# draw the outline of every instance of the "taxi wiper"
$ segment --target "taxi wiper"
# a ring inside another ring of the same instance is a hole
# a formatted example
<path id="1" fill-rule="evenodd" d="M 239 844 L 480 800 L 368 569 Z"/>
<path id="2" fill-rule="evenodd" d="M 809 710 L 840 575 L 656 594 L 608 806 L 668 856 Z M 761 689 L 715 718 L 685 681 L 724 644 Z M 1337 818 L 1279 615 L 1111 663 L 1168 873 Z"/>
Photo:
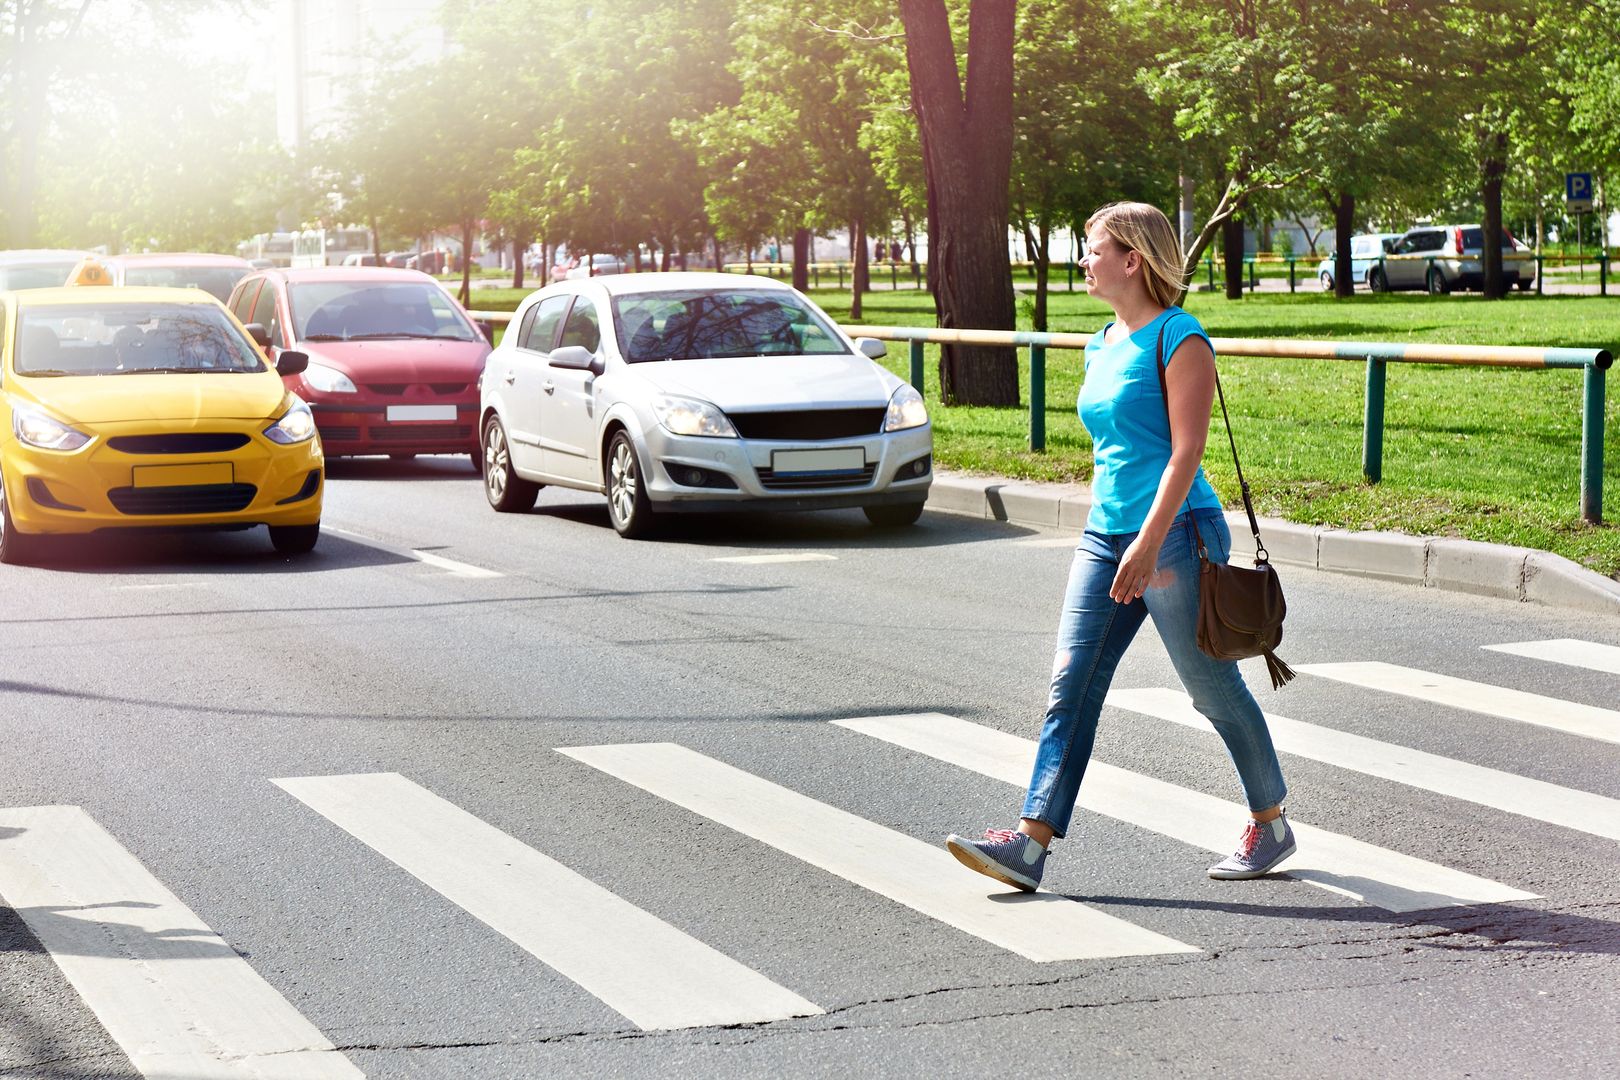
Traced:
<path id="1" fill-rule="evenodd" d="M 162 367 L 147 367 L 135 368 L 113 371 L 108 374 L 121 375 L 146 374 L 156 373 L 189 374 L 227 373 L 244 369 L 238 369 L 226 367 L 195 367 L 166 366 Z"/>
<path id="2" fill-rule="evenodd" d="M 57 377 L 84 374 L 80 372 L 73 372 L 61 369 L 33 369 L 31 370 L 19 370 L 16 374 L 27 377 Z"/>

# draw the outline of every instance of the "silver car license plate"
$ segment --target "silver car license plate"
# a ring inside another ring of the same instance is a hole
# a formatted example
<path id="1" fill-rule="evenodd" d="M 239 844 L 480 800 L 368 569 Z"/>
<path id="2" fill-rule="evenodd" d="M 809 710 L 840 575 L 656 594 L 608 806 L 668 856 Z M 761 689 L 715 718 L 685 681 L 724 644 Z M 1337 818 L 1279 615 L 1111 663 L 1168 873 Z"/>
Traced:
<path id="1" fill-rule="evenodd" d="M 866 465 L 864 447 L 828 449 L 773 451 L 772 456 L 772 471 L 779 475 L 786 474 L 860 472 Z"/>

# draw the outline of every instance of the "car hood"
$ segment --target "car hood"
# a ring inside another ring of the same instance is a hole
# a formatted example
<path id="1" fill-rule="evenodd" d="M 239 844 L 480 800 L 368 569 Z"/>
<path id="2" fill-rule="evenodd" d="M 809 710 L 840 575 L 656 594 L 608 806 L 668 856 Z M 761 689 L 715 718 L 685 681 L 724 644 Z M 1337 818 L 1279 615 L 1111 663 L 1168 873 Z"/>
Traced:
<path id="1" fill-rule="evenodd" d="M 488 343 L 425 339 L 393 339 L 352 342 L 322 342 L 300 343 L 299 348 L 308 353 L 312 362 L 341 371 L 357 382 L 472 382 L 482 373 L 489 348 Z"/>
<path id="2" fill-rule="evenodd" d="M 863 355 L 777 356 L 649 362 L 632 365 L 628 368 L 658 391 L 703 399 L 726 411 L 744 412 L 783 409 L 845 408 L 863 406 L 886 406 L 899 380 Z"/>
<path id="3" fill-rule="evenodd" d="M 280 379 L 268 372 L 185 374 L 158 373 L 56 378 L 31 381 L 32 396 L 44 407 L 69 422 L 88 425 L 136 421 L 191 421 L 211 419 L 255 419 L 275 416 L 286 394 Z"/>

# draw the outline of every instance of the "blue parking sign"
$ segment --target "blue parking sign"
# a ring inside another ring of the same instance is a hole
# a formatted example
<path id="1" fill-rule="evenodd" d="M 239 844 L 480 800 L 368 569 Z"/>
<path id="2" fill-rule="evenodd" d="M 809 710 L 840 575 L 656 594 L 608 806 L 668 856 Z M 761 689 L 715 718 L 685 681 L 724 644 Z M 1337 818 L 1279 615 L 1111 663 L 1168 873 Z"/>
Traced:
<path id="1" fill-rule="evenodd" d="M 1594 193 L 1591 173 L 1568 173 L 1566 177 L 1566 199 L 1567 209 L 1575 211 L 1590 211 Z"/>

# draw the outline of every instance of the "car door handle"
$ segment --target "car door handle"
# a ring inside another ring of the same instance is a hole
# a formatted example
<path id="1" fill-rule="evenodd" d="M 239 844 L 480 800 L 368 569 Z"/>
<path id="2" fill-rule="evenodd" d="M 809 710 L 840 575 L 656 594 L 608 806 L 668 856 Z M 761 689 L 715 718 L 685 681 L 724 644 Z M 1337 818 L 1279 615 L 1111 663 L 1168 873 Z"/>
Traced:
<path id="1" fill-rule="evenodd" d="M 554 394 L 555 386 L 554 382 L 549 381 L 544 384 L 542 388 L 545 393 L 549 395 Z"/>
<path id="2" fill-rule="evenodd" d="M 516 376 L 516 372 L 512 370 L 508 370 L 504 376 L 504 382 L 509 385 L 515 383 Z"/>

